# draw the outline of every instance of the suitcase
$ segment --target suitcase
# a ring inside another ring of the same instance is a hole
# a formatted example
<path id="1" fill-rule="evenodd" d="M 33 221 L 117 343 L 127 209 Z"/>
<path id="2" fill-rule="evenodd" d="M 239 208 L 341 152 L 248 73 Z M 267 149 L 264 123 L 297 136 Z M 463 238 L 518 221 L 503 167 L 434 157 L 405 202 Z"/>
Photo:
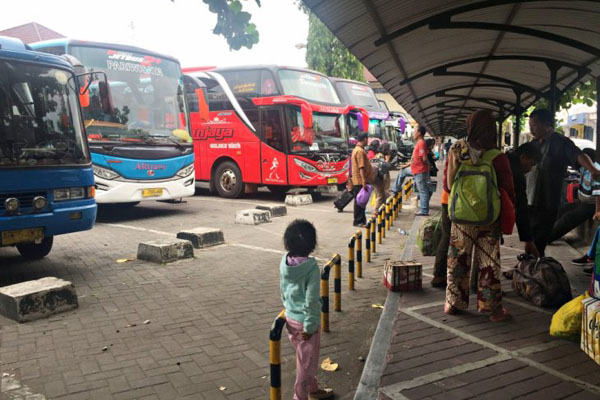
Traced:
<path id="1" fill-rule="evenodd" d="M 341 212 L 342 212 L 345 206 L 351 202 L 354 197 L 354 194 L 346 189 L 341 193 L 339 194 L 337 198 L 334 202 L 334 206 Z"/>

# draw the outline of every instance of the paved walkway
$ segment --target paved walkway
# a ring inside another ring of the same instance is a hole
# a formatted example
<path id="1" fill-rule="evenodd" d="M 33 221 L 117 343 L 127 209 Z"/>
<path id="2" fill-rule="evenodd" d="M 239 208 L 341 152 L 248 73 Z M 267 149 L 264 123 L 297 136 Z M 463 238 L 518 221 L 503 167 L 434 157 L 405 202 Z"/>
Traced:
<path id="1" fill-rule="evenodd" d="M 403 400 L 430 399 L 551 399 L 600 399 L 600 367 L 579 349 L 579 344 L 553 338 L 547 333 L 554 310 L 538 308 L 524 301 L 513 292 L 510 282 L 503 278 L 504 302 L 513 319 L 502 323 L 490 323 L 485 315 L 479 315 L 473 308 L 477 297 L 471 296 L 471 312 L 458 316 L 447 316 L 442 311 L 445 291 L 431 288 L 430 283 L 434 257 L 422 257 L 415 243 L 414 238 L 422 219 L 418 218 L 413 223 L 409 242 L 403 255 L 405 259 L 415 259 L 424 264 L 424 290 L 419 292 L 389 293 L 355 399 Z M 590 278 L 578 267 L 571 266 L 569 260 L 580 254 L 563 241 L 549 247 L 548 252 L 563 264 L 569 275 L 574 295 L 582 294 Z M 516 265 L 516 256 L 523 250 L 516 234 L 507 238 L 501 250 L 503 270 Z M 439 204 L 439 193 L 433 196 L 432 204 Z"/>

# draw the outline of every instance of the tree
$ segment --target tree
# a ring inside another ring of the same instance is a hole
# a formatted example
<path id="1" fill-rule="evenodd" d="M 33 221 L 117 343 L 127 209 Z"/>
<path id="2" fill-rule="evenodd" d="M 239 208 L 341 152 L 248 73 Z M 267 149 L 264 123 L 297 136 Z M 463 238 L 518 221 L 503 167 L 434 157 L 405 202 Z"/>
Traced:
<path id="1" fill-rule="evenodd" d="M 250 22 L 251 14 L 243 10 L 242 3 L 238 0 L 203 0 L 203 2 L 209 6 L 209 10 L 217 15 L 217 22 L 213 30 L 214 34 L 224 36 L 231 50 L 238 50 L 244 47 L 251 49 L 253 45 L 258 43 L 259 39 L 259 34 L 254 23 Z M 254 0 L 259 7 L 261 6 L 260 0 Z"/>
<path id="2" fill-rule="evenodd" d="M 309 15 L 309 34 L 307 40 L 307 46 L 306 60 L 309 67 L 327 75 L 360 81 L 364 81 L 363 66 L 352 54 L 310 10 L 299 0 L 294 0 L 300 9 Z M 243 47 L 250 48 L 259 41 L 259 34 L 254 23 L 250 22 L 251 14 L 243 10 L 243 6 L 240 0 L 202 0 L 209 6 L 209 10 L 217 15 L 217 22 L 212 33 L 225 37 L 231 49 L 238 50 Z M 260 8 L 260 0 L 254 0 Z"/>
<path id="3" fill-rule="evenodd" d="M 307 41 L 306 61 L 309 68 L 316 70 L 330 76 L 361 81 L 365 81 L 363 73 L 364 68 L 360 61 L 350 52 L 312 12 L 308 11 L 309 19 L 309 31 Z"/>
<path id="4" fill-rule="evenodd" d="M 576 104 L 585 104 L 588 106 L 593 106 L 596 98 L 596 82 L 594 79 L 589 81 L 580 83 L 562 95 L 558 100 L 556 110 L 567 109 Z M 535 103 L 535 108 L 549 108 L 549 102 L 545 99 L 541 99 Z"/>

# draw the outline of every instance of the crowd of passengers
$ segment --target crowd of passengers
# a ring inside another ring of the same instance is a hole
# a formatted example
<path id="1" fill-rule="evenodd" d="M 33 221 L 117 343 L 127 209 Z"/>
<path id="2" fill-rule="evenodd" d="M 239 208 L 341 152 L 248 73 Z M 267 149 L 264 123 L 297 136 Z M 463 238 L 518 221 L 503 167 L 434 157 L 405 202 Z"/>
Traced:
<path id="1" fill-rule="evenodd" d="M 445 314 L 458 314 L 468 307 L 469 291 L 477 291 L 477 311 L 490 313 L 490 321 L 501 321 L 508 317 L 507 310 L 503 307 L 500 279 L 501 268 L 500 247 L 502 235 L 500 218 L 485 225 L 451 223 L 448 206 L 450 193 L 460 164 L 466 160 L 476 161 L 485 157 L 493 158 L 491 162 L 496 175 L 498 190 L 510 199 L 515 211 L 517 231 L 526 253 L 538 257 L 545 257 L 546 245 L 559 238 L 590 218 L 600 219 L 600 184 L 596 182 L 600 175 L 600 164 L 595 163 L 595 154 L 591 149 L 581 150 L 567 137 L 555 132 L 553 115 L 547 109 L 537 109 L 530 114 L 529 123 L 534 140 L 520 146 L 512 152 L 504 153 L 497 150 L 498 134 L 493 114 L 488 110 L 475 111 L 466 121 L 466 139 L 444 144 L 447 155 L 443 172 L 442 211 L 442 238 L 435 257 L 434 277 L 431 282 L 432 287 L 446 288 Z M 393 194 L 401 192 L 405 177 L 413 176 L 419 198 L 417 216 L 429 216 L 429 201 L 434 190 L 430 178 L 437 173 L 432 151 L 434 143 L 425 140 L 426 129 L 420 127 L 414 131 L 415 146 L 410 163 L 401 166 L 400 172 L 391 188 Z M 376 172 L 369 159 L 378 157 L 385 160 L 389 155 L 389 149 L 385 145 L 365 150 L 369 138 L 364 134 L 358 136 L 358 144 L 351 155 L 351 172 L 348 187 L 355 195 L 369 184 L 375 185 L 375 211 L 388 195 L 389 176 L 377 179 Z M 562 205 L 563 181 L 569 166 L 580 170 L 580 201 Z M 354 198 L 354 225 L 361 227 L 366 225 L 366 209 Z M 587 267 L 593 263 L 592 257 L 587 254 L 572 262 Z M 473 257 L 476 268 L 471 271 Z M 585 268 L 588 274 L 592 268 Z"/>

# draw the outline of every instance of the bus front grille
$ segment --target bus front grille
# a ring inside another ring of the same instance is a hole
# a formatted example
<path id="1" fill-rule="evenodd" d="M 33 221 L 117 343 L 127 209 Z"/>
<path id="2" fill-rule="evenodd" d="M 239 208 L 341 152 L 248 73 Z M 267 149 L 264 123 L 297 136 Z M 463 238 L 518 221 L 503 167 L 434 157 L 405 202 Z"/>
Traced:
<path id="1" fill-rule="evenodd" d="M 48 199 L 48 193 L 44 191 L 38 191 L 36 192 L 31 192 L 9 193 L 0 193 L 0 212 L 5 211 L 5 201 L 10 198 L 17 198 L 19 201 L 19 209 L 31 209 L 33 206 L 33 199 L 38 196 L 42 196 Z"/>

